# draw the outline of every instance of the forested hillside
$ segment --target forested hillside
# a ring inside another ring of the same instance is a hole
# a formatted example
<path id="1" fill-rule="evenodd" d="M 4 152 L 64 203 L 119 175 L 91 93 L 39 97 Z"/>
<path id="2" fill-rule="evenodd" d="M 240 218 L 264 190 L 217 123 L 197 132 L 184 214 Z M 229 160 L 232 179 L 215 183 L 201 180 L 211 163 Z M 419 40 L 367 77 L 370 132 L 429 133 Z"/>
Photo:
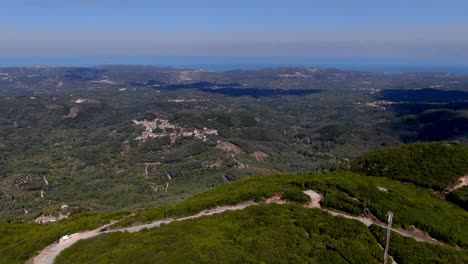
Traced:
<path id="1" fill-rule="evenodd" d="M 380 262 L 383 252 L 378 244 L 383 244 L 380 230 L 372 226 L 370 230 L 357 221 L 332 216 L 318 209 L 308 209 L 298 205 L 254 205 L 241 211 L 227 212 L 220 215 L 165 225 L 158 229 L 153 229 L 132 234 L 120 233 L 103 235 L 88 241 L 81 241 L 66 251 L 58 258 L 58 263 L 78 263 L 92 260 L 98 263 L 123 263 L 132 258 L 142 262 L 157 258 L 174 264 L 182 259 L 194 259 L 196 263 L 227 263 L 231 260 L 247 263 L 265 262 L 270 263 L 366 263 Z M 314 189 L 323 195 L 322 207 L 355 215 L 372 215 L 384 221 L 388 211 L 395 212 L 395 226 L 418 233 L 425 231 L 445 245 L 416 242 L 411 238 L 401 238 L 395 234 L 391 253 L 399 263 L 416 263 L 436 258 L 442 263 L 464 263 L 468 253 L 453 246 L 467 247 L 468 243 L 465 224 L 468 219 L 467 212 L 433 195 L 428 191 L 414 186 L 383 178 L 363 176 L 347 172 L 337 172 L 324 175 L 284 175 L 256 177 L 227 185 L 189 199 L 181 203 L 162 208 L 144 210 L 120 222 L 118 226 L 126 226 L 168 217 L 172 218 L 194 214 L 202 210 L 228 204 L 233 205 L 252 200 L 260 202 L 279 193 L 298 193 L 294 190 Z M 367 234 L 371 231 L 375 236 L 375 240 Z M 410 254 L 408 250 L 414 250 L 415 254 Z M 304 204 L 308 201 L 297 199 Z"/>
<path id="2" fill-rule="evenodd" d="M 353 220 L 337 218 L 317 209 L 304 208 L 299 205 L 261 205 L 269 198 L 280 194 L 284 200 L 299 204 L 308 203 L 309 199 L 303 197 L 302 190 L 314 190 L 322 195 L 321 208 L 385 221 L 387 212 L 394 212 L 394 227 L 417 233 L 423 232 L 446 246 L 428 246 L 419 242 L 406 242 L 422 253 L 431 247 L 441 254 L 447 254 L 452 250 L 459 251 L 450 259 L 461 264 L 466 254 L 452 246 L 466 248 L 468 235 L 465 226 L 468 219 L 468 212 L 434 195 L 428 190 L 382 177 L 366 176 L 344 171 L 326 174 L 259 176 L 231 183 L 193 197 L 175 205 L 133 211 L 131 215 L 125 212 L 108 215 L 77 215 L 72 218 L 47 225 L 6 223 L 0 223 L 1 263 L 22 263 L 46 245 L 53 243 L 59 236 L 77 231 L 96 228 L 108 223 L 110 219 L 119 220 L 112 229 L 136 225 L 162 219 L 194 215 L 202 211 L 224 205 L 235 205 L 250 201 L 261 203 L 243 211 L 226 213 L 213 217 L 205 217 L 199 220 L 189 220 L 138 233 L 101 235 L 96 238 L 78 243 L 64 253 L 58 263 L 69 263 L 93 261 L 105 263 L 124 263 L 131 257 L 143 261 L 157 257 L 175 263 L 181 255 L 205 262 L 216 260 L 222 262 L 231 257 L 247 262 L 270 261 L 272 256 L 257 254 L 262 250 L 270 249 L 278 242 L 275 238 L 281 237 L 281 247 L 275 248 L 273 256 L 280 262 L 285 259 L 300 262 L 336 263 L 342 261 L 356 263 L 379 261 L 382 253 L 378 245 L 379 237 L 375 241 L 365 226 Z M 404 252 L 394 251 L 403 264 L 408 260 L 427 260 L 427 255 L 408 255 Z M 357 250 L 361 253 L 357 256 L 352 254 Z M 396 240 L 397 246 L 403 242 Z M 226 252 L 238 252 L 233 255 Z"/>
<path id="3" fill-rule="evenodd" d="M 104 66 L 89 68 L 57 67 L 1 68 L 0 91 L 0 219 L 17 222 L 30 221 L 39 216 L 86 212 L 110 212 L 116 210 L 159 206 L 180 201 L 198 193 L 251 176 L 280 173 L 324 173 L 348 167 L 349 161 L 365 152 L 408 142 L 430 140 L 455 140 L 467 144 L 465 121 L 468 105 L 461 101 L 467 94 L 464 84 L 468 83 L 466 76 L 451 74 L 386 74 L 345 71 L 333 69 L 289 68 L 221 72 L 141 66 Z M 417 89 L 437 85 L 438 89 Z M 425 185 L 438 185 L 427 181 Z"/>
<path id="4" fill-rule="evenodd" d="M 465 186 L 461 188 L 452 192 L 451 192 L 447 195 L 447 199 L 452 202 L 459 205 L 466 210 L 468 210 L 468 186 Z"/>
<path id="5" fill-rule="evenodd" d="M 308 210 L 297 206 L 281 205 L 250 207 L 242 211 L 230 212 L 197 220 L 174 223 L 164 227 L 131 234 L 119 233 L 103 235 L 91 241 L 83 241 L 63 253 L 55 263 L 86 263 L 91 261 L 95 263 L 150 263 L 156 260 L 162 263 L 347 263 L 380 263 L 382 251 L 367 228 L 358 222 L 337 218 L 319 210 Z"/>
<path id="6" fill-rule="evenodd" d="M 410 144 L 397 147 L 379 150 L 364 154 L 351 162 L 351 169 L 356 172 L 362 173 L 371 176 L 381 176 L 405 182 L 410 182 L 420 186 L 437 190 L 443 190 L 452 185 L 455 185 L 460 177 L 468 174 L 468 147 L 461 144 L 441 142 L 442 143 L 422 143 Z"/>
<path id="7" fill-rule="evenodd" d="M 143 66 L 103 66 L 90 68 L 0 68 L 0 252 L 0 263 L 22 263 L 63 235 L 101 227 L 113 220 L 112 229 L 135 226 L 157 220 L 195 215 L 218 206 L 235 206 L 241 203 L 252 203 L 259 207 L 226 215 L 226 224 L 241 233 L 243 226 L 251 228 L 244 238 L 271 247 L 271 236 L 283 236 L 288 243 L 275 256 L 293 261 L 328 262 L 346 261 L 356 263 L 380 261 L 377 241 L 366 229 L 349 219 L 337 220 L 324 212 L 315 212 L 297 205 L 310 201 L 304 191 L 313 190 L 321 195 L 320 208 L 384 223 L 388 210 L 395 213 L 395 227 L 412 234 L 422 232 L 450 249 L 467 247 L 466 187 L 454 186 L 459 178 L 468 174 L 466 115 L 468 78 L 464 75 L 424 73 L 410 74 L 367 73 L 332 69 L 292 68 L 218 72 Z M 206 246 L 217 251 L 219 245 L 228 243 L 240 260 L 255 262 L 272 260 L 265 256 L 258 256 L 259 249 L 244 241 L 235 241 L 223 224 L 223 215 L 210 219 L 199 219 L 189 223 L 210 224 L 199 232 L 218 234 L 186 252 L 203 263 L 208 257 L 193 249 Z M 147 243 L 161 245 L 169 241 L 152 241 L 143 234 L 115 234 L 77 244 L 69 250 L 70 257 L 89 242 L 106 248 L 117 242 L 115 259 L 124 261 L 131 252 L 120 248 L 120 238 L 131 239 L 137 249 L 147 249 Z M 185 222 L 148 232 L 177 233 L 179 229 L 196 236 Z M 345 230 L 356 230 L 357 239 L 351 246 L 343 242 L 349 235 L 334 233 L 332 229 Z M 44 215 L 58 221 L 44 225 L 34 224 L 34 220 Z M 279 198 L 286 207 L 263 205 L 273 197 Z M 186 247 L 191 242 L 169 234 L 170 239 Z M 308 217 L 320 219 L 323 225 L 304 221 Z M 353 249 L 362 252 L 362 258 L 350 255 Z M 276 225 L 285 225 L 285 230 L 269 231 Z M 225 252 L 221 249 L 215 259 L 223 261 Z M 276 212 L 279 216 L 268 223 L 264 221 Z M 149 249 L 148 256 L 164 257 Z M 110 257 L 105 250 L 100 262 Z M 242 221 L 250 216 L 258 222 Z M 292 247 L 297 242 L 302 254 Z M 166 255 L 171 260 L 179 251 Z M 286 221 L 289 217 L 297 221 L 293 223 Z M 419 89 L 432 86 L 438 89 Z M 442 142 L 422 143 L 429 140 Z"/>

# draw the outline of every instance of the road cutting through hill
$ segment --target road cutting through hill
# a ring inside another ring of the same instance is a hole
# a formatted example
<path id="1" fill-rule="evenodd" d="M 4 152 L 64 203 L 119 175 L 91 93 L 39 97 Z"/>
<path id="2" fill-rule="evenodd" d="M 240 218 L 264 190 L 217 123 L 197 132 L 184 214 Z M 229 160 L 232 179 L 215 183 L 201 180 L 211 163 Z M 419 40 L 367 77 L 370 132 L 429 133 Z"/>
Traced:
<path id="1" fill-rule="evenodd" d="M 26 262 L 28 264 L 53 264 L 57 256 L 63 251 L 82 239 L 88 239 L 105 233 L 120 232 L 127 232 L 131 233 L 138 232 L 144 229 L 159 227 L 164 224 L 168 224 L 174 222 L 195 219 L 205 216 L 209 216 L 229 211 L 243 210 L 247 207 L 263 204 L 285 204 L 289 202 L 281 199 L 280 193 L 266 200 L 265 203 L 259 203 L 252 201 L 230 206 L 222 206 L 202 211 L 197 214 L 189 216 L 177 218 L 171 218 L 160 220 L 145 224 L 101 232 L 102 228 L 106 228 L 115 223 L 111 223 L 94 230 L 71 234 L 69 238 L 65 240 L 60 240 L 60 242 L 52 244 L 43 249 L 39 254 Z M 308 190 L 303 192 L 312 199 L 308 204 L 304 205 L 305 208 L 315 208 L 326 211 L 333 216 L 345 218 L 358 221 L 362 223 L 368 227 L 372 225 L 377 225 L 386 228 L 386 225 L 367 217 L 353 216 L 344 213 L 321 208 L 320 203 L 322 196 L 318 193 L 312 190 Z M 440 243 L 422 231 L 418 230 L 412 232 L 401 229 L 392 228 L 393 231 L 405 237 L 413 237 L 416 241 L 436 244 Z"/>

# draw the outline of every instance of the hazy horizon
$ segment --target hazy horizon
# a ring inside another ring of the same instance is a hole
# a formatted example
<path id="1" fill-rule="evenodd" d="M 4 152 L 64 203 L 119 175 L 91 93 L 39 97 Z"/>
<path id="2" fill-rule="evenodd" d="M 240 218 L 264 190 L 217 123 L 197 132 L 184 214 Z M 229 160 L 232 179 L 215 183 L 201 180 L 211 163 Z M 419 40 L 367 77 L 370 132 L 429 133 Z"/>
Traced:
<path id="1" fill-rule="evenodd" d="M 68 1 L 48 0 L 21 0 L 3 3 L 0 13 L 0 26 L 3 37 L 0 43 L 0 56 L 47 56 L 88 56 L 93 57 L 119 56 L 252 57 L 280 57 L 334 58 L 345 63 L 352 60 L 375 61 L 381 59 L 398 61 L 402 64 L 440 66 L 467 65 L 468 53 L 468 17 L 465 13 L 468 8 L 468 2 L 457 0 L 448 2 L 436 1 L 391 1 L 384 3 L 367 0 L 353 1 L 311 1 L 299 0 L 290 2 L 266 0 L 225 2 L 206 0 L 197 1 L 97 0 L 72 0 Z"/>
<path id="2" fill-rule="evenodd" d="M 443 64 L 431 62 L 422 62 L 391 58 L 368 58 L 350 57 L 346 58 L 332 57 L 290 57 L 284 56 L 280 57 L 276 56 L 264 57 L 242 56 L 153 56 L 127 56 L 121 55 L 113 56 L 109 55 L 107 56 L 0 56 L 0 67 L 31 67 L 38 66 L 61 67 L 92 67 L 108 65 L 145 65 L 161 67 L 188 68 L 215 71 L 238 70 L 255 70 L 268 68 L 289 67 L 337 68 L 343 70 L 348 70 L 374 72 L 443 72 L 464 74 L 468 74 L 468 64 Z"/>

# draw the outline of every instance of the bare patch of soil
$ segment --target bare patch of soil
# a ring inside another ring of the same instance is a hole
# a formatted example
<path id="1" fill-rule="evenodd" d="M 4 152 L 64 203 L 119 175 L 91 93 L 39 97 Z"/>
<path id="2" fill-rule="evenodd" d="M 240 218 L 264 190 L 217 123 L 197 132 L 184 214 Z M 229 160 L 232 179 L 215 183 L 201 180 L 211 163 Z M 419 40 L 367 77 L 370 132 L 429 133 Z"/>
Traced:
<path id="1" fill-rule="evenodd" d="M 216 148 L 239 155 L 239 154 L 243 154 L 244 152 L 241 148 L 236 145 L 232 143 L 220 140 L 218 140 L 217 143 Z"/>
<path id="2" fill-rule="evenodd" d="M 264 161 L 268 159 L 269 157 L 270 156 L 266 153 L 261 151 L 256 151 L 249 155 L 251 156 L 258 160 L 259 161 Z"/>
<path id="3" fill-rule="evenodd" d="M 446 191 L 449 193 L 457 190 L 465 186 L 468 186 L 468 175 L 466 175 L 464 176 L 459 178 L 458 183 L 457 185 L 451 187 Z"/>
<path id="4" fill-rule="evenodd" d="M 282 199 L 282 197 L 283 193 L 278 193 L 265 200 L 265 203 L 268 204 L 273 204 L 271 203 L 278 204 L 284 204 L 288 203 L 287 201 Z"/>
<path id="5" fill-rule="evenodd" d="M 307 205 L 304 206 L 307 208 L 321 208 L 320 202 L 322 198 L 322 195 L 314 191 L 310 190 L 307 190 L 303 193 L 309 196 L 311 200 Z"/>

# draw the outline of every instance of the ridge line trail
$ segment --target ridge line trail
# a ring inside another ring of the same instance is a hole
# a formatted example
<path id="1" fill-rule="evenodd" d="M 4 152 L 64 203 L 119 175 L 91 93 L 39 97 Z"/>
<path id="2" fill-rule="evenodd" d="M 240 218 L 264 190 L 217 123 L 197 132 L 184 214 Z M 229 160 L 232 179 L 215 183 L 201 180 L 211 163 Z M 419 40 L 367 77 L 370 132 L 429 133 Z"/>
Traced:
<path id="1" fill-rule="evenodd" d="M 221 213 L 228 211 L 242 210 L 249 206 L 258 205 L 258 203 L 251 201 L 231 206 L 222 206 L 202 211 L 197 214 L 189 216 L 174 219 L 172 218 L 160 220 L 149 223 L 136 226 L 112 230 L 105 232 L 99 232 L 100 229 L 107 227 L 117 222 L 113 222 L 90 231 L 87 231 L 71 234 L 69 239 L 65 240 L 60 240 L 60 243 L 54 243 L 41 250 L 39 254 L 27 261 L 26 264 L 53 264 L 56 257 L 64 250 L 83 239 L 88 239 L 105 233 L 118 232 L 125 232 L 134 233 L 146 228 L 147 229 L 158 227 L 162 224 L 168 224 L 173 222 L 199 218 L 203 216 L 208 216 Z"/>
<path id="2" fill-rule="evenodd" d="M 178 218 L 169 218 L 160 220 L 145 224 L 112 230 L 105 232 L 99 232 L 100 229 L 110 226 L 117 222 L 112 222 L 106 225 L 90 231 L 79 232 L 72 234 L 70 238 L 59 243 L 54 243 L 41 250 L 40 253 L 26 262 L 28 264 L 53 264 L 55 259 L 62 251 L 71 246 L 80 240 L 92 238 L 105 233 L 120 232 L 127 232 L 132 233 L 151 228 L 159 227 L 163 224 L 168 224 L 174 222 L 195 219 L 205 216 L 209 216 L 229 211 L 243 210 L 247 207 L 263 204 L 283 204 L 288 203 L 281 199 L 281 195 L 278 194 L 270 198 L 266 199 L 265 203 L 259 203 L 252 201 L 250 201 L 235 205 L 221 206 L 211 209 L 203 210 L 197 214 Z M 306 208 L 316 208 L 327 212 L 334 216 L 340 216 L 349 219 L 359 221 L 368 227 L 374 224 L 375 225 L 386 228 L 386 225 L 365 217 L 353 216 L 343 213 L 321 208 L 320 203 L 322 196 L 312 190 L 308 190 L 303 192 L 311 198 L 311 202 L 303 206 Z M 441 243 L 436 240 L 429 237 L 423 237 L 411 234 L 411 233 L 402 229 L 398 229 L 392 228 L 393 231 L 405 237 L 413 237 L 417 242 L 437 243 Z"/>

